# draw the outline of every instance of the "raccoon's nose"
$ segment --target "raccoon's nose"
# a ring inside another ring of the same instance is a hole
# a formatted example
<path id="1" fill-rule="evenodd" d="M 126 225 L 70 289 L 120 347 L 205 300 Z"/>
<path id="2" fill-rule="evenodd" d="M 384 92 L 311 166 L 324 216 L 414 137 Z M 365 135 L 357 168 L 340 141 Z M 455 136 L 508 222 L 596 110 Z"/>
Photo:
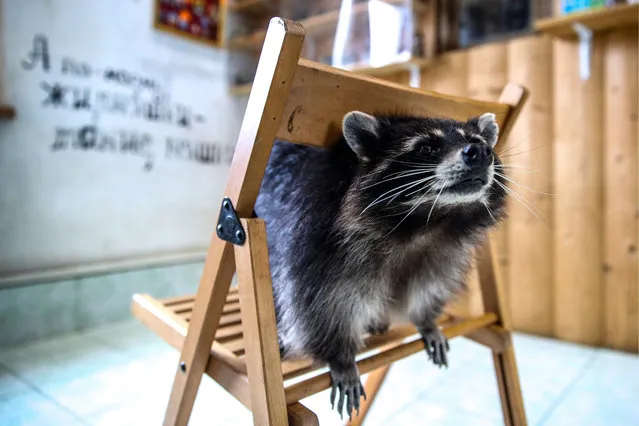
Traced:
<path id="1" fill-rule="evenodd" d="M 481 168 L 486 167 L 492 163 L 493 150 L 490 146 L 482 144 L 470 144 L 463 148 L 462 153 L 462 159 L 466 165 L 472 168 Z"/>

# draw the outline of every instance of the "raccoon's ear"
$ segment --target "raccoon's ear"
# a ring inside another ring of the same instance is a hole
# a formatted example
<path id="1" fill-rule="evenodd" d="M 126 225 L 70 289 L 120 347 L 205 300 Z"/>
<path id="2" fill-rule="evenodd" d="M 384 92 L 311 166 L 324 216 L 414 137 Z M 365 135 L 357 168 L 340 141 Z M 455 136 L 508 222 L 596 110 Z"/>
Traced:
<path id="1" fill-rule="evenodd" d="M 379 132 L 379 123 L 376 118 L 368 114 L 358 111 L 352 111 L 345 115 L 343 121 L 343 133 L 347 143 L 359 158 L 364 161 L 369 161 L 376 150 L 378 144 Z"/>
<path id="2" fill-rule="evenodd" d="M 485 113 L 478 118 L 478 122 L 477 124 L 480 131 L 481 136 L 484 137 L 491 147 L 495 146 L 497 142 L 499 132 L 499 128 L 496 122 L 496 118 L 494 113 Z"/>

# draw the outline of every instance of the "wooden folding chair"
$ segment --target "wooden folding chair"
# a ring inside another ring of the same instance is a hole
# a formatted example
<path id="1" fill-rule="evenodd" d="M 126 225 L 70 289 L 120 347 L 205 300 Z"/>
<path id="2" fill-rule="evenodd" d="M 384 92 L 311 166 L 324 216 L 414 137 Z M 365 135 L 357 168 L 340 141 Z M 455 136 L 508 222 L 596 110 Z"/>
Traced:
<path id="1" fill-rule="evenodd" d="M 133 313 L 144 323 L 182 353 L 164 420 L 164 425 L 187 425 L 202 376 L 205 372 L 252 411 L 255 425 L 310 425 L 318 423 L 316 415 L 298 402 L 302 399 L 329 388 L 331 383 L 328 371 L 306 360 L 280 362 L 265 226 L 261 219 L 253 217 L 253 208 L 275 138 L 295 143 L 327 147 L 340 136 L 342 117 L 350 110 L 370 112 L 398 109 L 425 116 L 441 116 L 464 120 L 490 111 L 497 115 L 502 140 L 507 136 L 526 98 L 526 89 L 512 84 L 506 86 L 498 103 L 483 102 L 426 92 L 329 67 L 299 58 L 304 36 L 303 28 L 294 22 L 274 17 L 270 23 L 242 125 L 226 188 L 216 235 L 212 237 L 197 295 L 161 300 L 139 294 L 134 296 Z M 439 322 L 448 338 L 465 336 L 491 348 L 501 397 L 504 418 L 506 425 L 525 425 L 526 421 L 509 327 L 502 300 L 494 256 L 489 243 L 478 254 L 478 266 L 485 313 L 477 317 L 465 318 L 443 315 Z M 385 335 L 368 337 L 366 349 L 358 357 L 357 367 L 362 375 L 369 373 L 365 386 L 368 397 L 359 416 L 353 418 L 352 424 L 361 424 L 391 363 L 423 350 L 424 346 L 415 327 L 394 326 Z M 239 288 L 231 288 L 231 281 L 237 269 Z"/>

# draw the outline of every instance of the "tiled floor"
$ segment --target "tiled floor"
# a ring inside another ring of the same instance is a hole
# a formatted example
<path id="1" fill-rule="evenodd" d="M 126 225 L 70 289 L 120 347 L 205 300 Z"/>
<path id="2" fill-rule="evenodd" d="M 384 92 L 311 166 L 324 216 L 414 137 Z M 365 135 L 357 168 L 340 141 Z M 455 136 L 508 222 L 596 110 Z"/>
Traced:
<path id="1" fill-rule="evenodd" d="M 0 349 L 0 426 L 37 425 L 160 426 L 179 354 L 136 322 L 126 322 L 47 341 L 42 341 L 23 346 Z M 529 425 L 639 425 L 639 358 L 632 355 L 568 344 L 517 334 L 515 342 Z M 451 345 L 451 367 L 445 371 L 429 366 L 425 354 L 417 354 L 393 366 L 371 411 L 368 426 L 403 425 L 502 425 L 497 389 L 489 353 L 485 348 L 466 340 L 456 338 Z M 250 425 L 252 417 L 240 404 L 209 379 L 205 377 L 192 416 L 191 425 Z M 319 412 L 321 424 L 340 425 L 339 417 L 329 409 L 328 394 L 324 392 L 303 401 L 308 407 Z"/>

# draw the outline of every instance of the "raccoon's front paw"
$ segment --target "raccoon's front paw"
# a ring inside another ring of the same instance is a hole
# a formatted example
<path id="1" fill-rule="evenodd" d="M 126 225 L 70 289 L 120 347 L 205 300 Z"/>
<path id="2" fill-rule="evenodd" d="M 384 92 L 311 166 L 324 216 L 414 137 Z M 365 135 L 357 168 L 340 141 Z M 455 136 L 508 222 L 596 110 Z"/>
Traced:
<path id="1" fill-rule="evenodd" d="M 332 409 L 335 409 L 335 398 L 338 389 L 339 391 L 339 397 L 337 405 L 337 410 L 341 418 L 343 418 L 342 410 L 345 396 L 349 419 L 352 419 L 352 415 L 353 407 L 359 416 L 360 402 L 360 397 L 367 398 L 363 387 L 361 383 L 356 365 L 347 368 L 336 368 L 331 366 L 330 371 L 332 386 L 330 398 Z"/>
<path id="2" fill-rule="evenodd" d="M 441 368 L 443 366 L 448 367 L 447 353 L 449 350 L 449 344 L 447 339 L 439 329 L 435 328 L 434 330 L 426 332 L 422 332 L 422 337 L 428 357 L 432 360 L 435 365 Z"/>

